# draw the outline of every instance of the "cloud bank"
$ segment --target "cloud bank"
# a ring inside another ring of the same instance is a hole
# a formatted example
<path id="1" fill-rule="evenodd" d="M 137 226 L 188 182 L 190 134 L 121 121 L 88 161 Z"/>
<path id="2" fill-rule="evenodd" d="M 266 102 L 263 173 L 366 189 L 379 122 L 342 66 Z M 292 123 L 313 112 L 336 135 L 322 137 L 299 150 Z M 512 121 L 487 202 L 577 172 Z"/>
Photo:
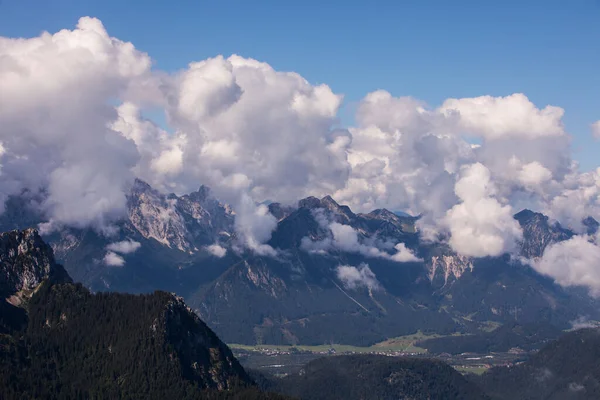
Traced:
<path id="1" fill-rule="evenodd" d="M 275 252 L 266 244 L 277 221 L 260 202 L 270 200 L 291 204 L 301 197 L 329 195 L 361 212 L 383 207 L 423 215 L 418 226 L 425 239 L 448 238 L 453 250 L 471 256 L 497 255 L 512 250 L 521 233 L 509 215 L 525 206 L 539 210 L 582 234 L 581 219 L 587 216 L 600 217 L 600 170 L 582 173 L 570 154 L 570 137 L 563 125 L 564 109 L 554 105 L 536 106 L 521 92 L 501 97 L 450 98 L 433 107 L 413 97 L 395 97 L 383 89 L 365 95 L 357 107 L 354 126 L 339 130 L 337 115 L 344 98 L 325 84 L 313 85 L 295 72 L 278 71 L 265 63 L 236 55 L 192 61 L 176 74 L 153 69 L 151 57 L 131 44 L 111 36 L 97 18 L 83 17 L 74 28 L 30 38 L 0 37 L 0 206 L 8 196 L 27 192 L 44 195 L 38 206 L 49 222 L 43 227 L 49 231 L 63 226 L 88 227 L 110 234 L 114 222 L 126 215 L 126 195 L 136 176 L 160 189 L 180 194 L 196 190 L 201 182 L 213 188 L 214 194 L 236 210 L 236 232 L 241 245 L 263 255 Z M 331 244 L 343 249 L 358 245 L 359 251 L 378 257 L 377 248 L 358 241 L 356 233 L 343 226 L 332 225 Z M 551 261 L 558 263 L 575 246 L 586 251 L 586 261 L 597 262 L 593 248 L 579 240 L 551 249 L 539 269 L 552 271 Z M 165 113 L 168 132 L 144 117 L 147 109 Z M 582 280 L 577 267 L 568 267 L 568 274 L 557 279 L 565 284 Z M 401 262 L 414 258 L 402 247 L 394 257 Z M 109 263 L 118 264 L 118 254 L 112 250 Z M 597 137 L 599 122 L 591 126 Z"/>

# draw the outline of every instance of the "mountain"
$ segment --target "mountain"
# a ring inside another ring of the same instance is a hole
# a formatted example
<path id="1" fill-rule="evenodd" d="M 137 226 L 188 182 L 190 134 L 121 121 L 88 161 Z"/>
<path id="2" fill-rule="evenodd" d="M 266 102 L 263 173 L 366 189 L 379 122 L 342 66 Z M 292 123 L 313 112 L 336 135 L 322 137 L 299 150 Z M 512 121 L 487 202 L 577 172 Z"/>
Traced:
<path id="1" fill-rule="evenodd" d="M 127 197 L 127 217 L 115 224 L 114 229 L 109 235 L 101 234 L 91 228 L 83 229 L 66 228 L 44 235 L 44 239 L 51 245 L 57 258 L 66 268 L 73 279 L 96 291 L 108 290 L 135 293 L 144 293 L 159 289 L 185 294 L 189 290 L 195 289 L 206 280 L 214 280 L 229 264 L 229 259 L 225 258 L 222 268 L 218 260 L 205 246 L 217 243 L 227 243 L 233 234 L 234 214 L 230 207 L 217 201 L 206 186 L 201 186 L 198 191 L 182 196 L 160 193 L 141 180 L 136 180 Z M 25 193 L 21 196 L 11 196 L 6 204 L 6 210 L 0 217 L 0 231 L 35 227 L 45 219 L 36 205 L 43 200 Z M 139 247 L 117 254 L 123 263 L 107 263 L 108 247 L 122 241 L 137 243 Z M 191 282 L 192 287 L 185 286 Z"/>
<path id="2" fill-rule="evenodd" d="M 521 244 L 521 253 L 524 257 L 531 258 L 541 257 L 546 247 L 551 244 L 570 239 L 575 233 L 562 227 L 558 222 L 550 223 L 548 216 L 525 209 L 514 216 L 519 223 L 523 231 L 523 240 Z M 595 220 L 591 217 L 586 220 L 588 225 L 593 226 Z"/>
<path id="3" fill-rule="evenodd" d="M 257 380 L 264 389 L 291 395 L 303 400 L 346 399 L 345 400 L 392 400 L 399 399 L 430 400 L 475 399 L 480 400 L 489 399 L 480 389 L 451 367 L 441 362 L 432 360 L 370 355 L 345 356 L 325 357 L 309 362 L 299 373 L 280 378 L 264 376 Z"/>
<path id="4" fill-rule="evenodd" d="M 12 333 L 23 328 L 27 323 L 27 316 L 25 310 L 20 306 L 30 298 L 34 290 L 45 280 L 56 282 L 71 282 L 70 278 L 62 266 L 56 264 L 54 260 L 52 250 L 41 238 L 35 230 L 30 229 L 23 231 L 13 231 L 0 234 L 0 334 Z"/>
<path id="5" fill-rule="evenodd" d="M 268 244 L 278 251 L 277 257 L 267 257 L 235 249 L 234 213 L 229 206 L 218 201 L 205 186 L 188 195 L 163 194 L 138 179 L 127 196 L 128 216 L 116 224 L 111 236 L 102 235 L 91 229 L 63 229 L 44 236 L 71 276 L 93 291 L 121 291 L 133 293 L 147 293 L 158 289 L 176 293 L 184 298 L 196 313 L 228 343 L 319 344 L 334 342 L 346 344 L 367 345 L 419 331 L 442 334 L 457 332 L 478 335 L 489 327 L 517 320 L 520 325 L 542 321 L 564 330 L 580 316 L 600 320 L 600 305 L 580 288 L 564 288 L 538 273 L 528 265 L 508 256 L 477 258 L 465 257 L 455 253 L 444 242 L 433 243 L 422 240 L 416 227 L 419 217 L 405 216 L 383 209 L 358 214 L 329 196 L 300 199 L 295 207 L 272 202 L 267 206 L 278 222 Z M 525 210 L 514 216 L 523 228 L 522 256 L 529 258 L 539 257 L 548 245 L 572 237 L 573 233 L 539 213 Z M 38 199 L 25 194 L 20 198 L 9 198 L 5 213 L 0 216 L 0 227 L 17 227 L 43 221 L 35 212 Z M 597 229 L 597 222 L 590 218 L 583 221 L 590 231 Z M 393 258 L 398 252 L 400 245 L 402 263 Z"/>
<path id="6" fill-rule="evenodd" d="M 600 398 L 600 329 L 582 329 L 565 334 L 555 341 L 546 345 L 536 354 L 522 364 L 510 367 L 496 367 L 485 373 L 478 381 L 494 399 L 526 399 L 530 400 L 595 399 Z"/>
<path id="7" fill-rule="evenodd" d="M 106 293 L 93 294 L 80 284 L 74 284 L 61 266 L 55 263 L 52 249 L 43 242 L 36 230 L 14 231 L 0 235 L 0 281 L 4 317 L 4 308 L 21 311 L 19 324 L 12 324 L 0 334 L 0 390 L 2 399 L 81 398 L 143 398 L 154 399 L 175 398 L 188 399 L 211 398 L 280 398 L 258 392 L 253 382 L 225 344 L 186 306 L 182 299 L 164 292 L 141 295 Z"/>
<path id="8" fill-rule="evenodd" d="M 284 256 L 277 259 L 245 255 L 211 284 L 204 286 L 188 299 L 192 306 L 227 342 L 249 344 L 320 344 L 332 342 L 359 345 L 370 345 L 390 338 L 420 331 L 444 334 L 459 332 L 480 335 L 488 326 L 514 322 L 516 318 L 520 324 L 548 323 L 556 327 L 552 332 L 570 327 L 570 322 L 581 316 L 599 316 L 598 302 L 579 291 L 564 288 L 538 273 L 529 266 L 507 256 L 471 259 L 454 253 L 444 244 L 421 242 L 415 228 L 416 217 L 400 217 L 386 210 L 376 210 L 367 214 L 357 214 L 328 197 L 321 199 L 310 197 L 299 201 L 297 208 L 282 214 L 269 244 L 283 251 Z M 403 243 L 423 261 L 398 263 L 384 257 L 372 257 L 359 249 L 330 247 L 326 252 L 310 252 L 302 248 L 308 237 L 313 242 L 326 243 L 331 234 L 322 220 L 350 226 L 355 232 L 360 244 L 376 243 L 381 249 L 386 242 Z M 535 249 L 539 255 L 548 244 L 571 237 L 560 226 L 549 224 L 547 218 L 540 214 L 525 212 L 515 215 L 525 230 L 524 254 Z M 338 272 L 339 265 L 361 268 L 365 264 L 373 275 L 373 286 L 346 287 Z M 538 345 L 556 336 L 539 337 Z"/>

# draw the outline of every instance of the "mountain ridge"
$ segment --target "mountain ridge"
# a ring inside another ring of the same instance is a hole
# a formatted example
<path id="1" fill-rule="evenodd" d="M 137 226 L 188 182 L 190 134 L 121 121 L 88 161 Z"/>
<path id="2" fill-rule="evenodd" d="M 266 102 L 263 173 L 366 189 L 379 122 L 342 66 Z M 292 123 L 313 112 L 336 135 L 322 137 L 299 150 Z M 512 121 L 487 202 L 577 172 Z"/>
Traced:
<path id="1" fill-rule="evenodd" d="M 419 217 L 400 216 L 384 208 L 356 214 L 349 207 L 338 204 L 331 196 L 303 198 L 294 207 L 271 202 L 268 207 L 278 221 L 268 244 L 278 251 L 278 258 L 262 257 L 247 251 L 235 251 L 234 214 L 230 207 L 215 199 L 206 185 L 187 195 L 162 194 L 138 180 L 128 198 L 130 219 L 117 224 L 117 235 L 107 238 L 91 230 L 64 230 L 46 236 L 71 275 L 95 291 L 122 291 L 144 293 L 159 289 L 177 293 L 185 298 L 193 309 L 228 342 L 251 344 L 265 341 L 273 344 L 318 343 L 347 340 L 351 344 L 368 344 L 421 330 L 439 333 L 454 331 L 473 333 L 489 322 L 508 323 L 516 313 L 526 322 L 538 315 L 562 328 L 581 316 L 594 317 L 597 313 L 594 300 L 573 290 L 560 287 L 519 261 L 505 257 L 475 259 L 458 255 L 445 244 L 423 242 L 415 225 Z M 523 228 L 522 254 L 532 258 L 539 257 L 547 246 L 572 237 L 572 232 L 529 209 L 514 215 Z M 107 265 L 104 261 L 112 244 L 139 242 L 139 250 L 116 254 L 124 263 L 119 266 Z M 23 210 L 9 210 L 0 219 L 0 225 L 16 224 L 15 215 L 23 221 L 32 221 Z M 401 264 L 392 260 L 397 242 L 413 255 Z M 330 229 L 335 226 L 349 236 L 350 244 L 338 244 Z M 360 334 L 344 333 L 353 325 L 361 326 Z M 351 283 L 342 272 L 354 274 L 360 278 Z M 206 246 L 218 244 L 220 253 L 211 253 Z M 593 228 L 595 220 L 589 219 L 587 224 Z"/>

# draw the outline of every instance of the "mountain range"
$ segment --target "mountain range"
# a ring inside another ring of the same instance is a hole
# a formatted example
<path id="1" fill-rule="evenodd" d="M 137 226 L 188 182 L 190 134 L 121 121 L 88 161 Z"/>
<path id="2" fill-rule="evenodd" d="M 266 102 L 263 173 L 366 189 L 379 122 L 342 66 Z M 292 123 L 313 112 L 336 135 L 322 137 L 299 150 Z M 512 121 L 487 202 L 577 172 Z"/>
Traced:
<path id="1" fill-rule="evenodd" d="M 455 253 L 443 242 L 433 243 L 422 240 L 416 227 L 417 218 L 380 209 L 365 214 L 355 213 L 329 196 L 322 198 L 308 197 L 291 206 L 274 203 L 268 205 L 270 213 L 278 220 L 268 245 L 277 250 L 277 256 L 261 256 L 236 246 L 235 213 L 231 207 L 214 198 L 209 188 L 203 186 L 196 192 L 181 196 L 161 193 L 138 179 L 127 196 L 128 216 L 117 222 L 110 236 L 91 229 L 63 228 L 43 236 L 54 250 L 57 259 L 74 279 L 95 292 L 110 291 L 145 293 L 160 289 L 181 295 L 191 307 L 225 342 L 245 344 L 311 344 L 336 343 L 367 345 L 420 330 L 426 333 L 479 333 L 487 327 L 517 320 L 521 323 L 546 322 L 562 330 L 579 317 L 600 319 L 598 302 L 580 288 L 564 288 L 538 273 L 526 263 L 508 255 L 483 258 L 468 258 Z M 524 232 L 520 255 L 530 259 L 540 257 L 547 245 L 571 238 L 574 233 L 538 213 L 525 209 L 515 215 Z M 25 194 L 9 199 L 0 220 L 0 230 L 21 229 L 45 221 L 35 206 L 36 199 Z M 591 218 L 584 221 L 590 232 L 598 228 L 598 223 Z"/>

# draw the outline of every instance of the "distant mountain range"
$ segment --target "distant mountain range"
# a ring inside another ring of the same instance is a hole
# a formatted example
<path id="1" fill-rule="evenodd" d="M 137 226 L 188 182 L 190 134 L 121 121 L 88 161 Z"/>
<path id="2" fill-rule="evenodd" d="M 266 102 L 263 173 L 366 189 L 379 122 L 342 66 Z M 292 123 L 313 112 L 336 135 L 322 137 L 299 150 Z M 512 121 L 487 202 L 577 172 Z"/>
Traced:
<path id="1" fill-rule="evenodd" d="M 90 229 L 64 229 L 45 236 L 70 275 L 93 291 L 149 292 L 159 289 L 179 294 L 222 339 L 230 343 L 314 344 L 337 343 L 367 345 L 393 337 L 421 331 L 440 333 L 460 332 L 477 334 L 491 323 L 500 324 L 516 320 L 521 323 L 544 321 L 560 329 L 569 328 L 570 322 L 582 316 L 600 320 L 600 304 L 578 288 L 564 288 L 508 255 L 491 258 L 467 258 L 454 253 L 446 244 L 422 242 L 415 226 L 418 217 L 407 216 L 381 209 L 365 214 L 354 213 L 349 207 L 337 204 L 331 197 L 301 199 L 294 207 L 271 202 L 268 207 L 278 222 L 268 244 L 279 251 L 277 257 L 258 256 L 249 251 L 235 252 L 232 247 L 236 240 L 233 210 L 213 197 L 206 186 L 188 195 L 164 194 L 137 180 L 128 197 L 128 217 L 117 223 L 117 233 L 108 238 Z M 528 258 L 540 257 L 547 245 L 570 238 L 574 233 L 538 213 L 524 210 L 515 215 L 523 230 L 522 255 Z M 0 230 L 29 227 L 43 221 L 28 204 L 33 201 L 25 196 L 7 201 L 6 211 L 0 218 Z M 599 227 L 596 220 L 588 219 L 584 222 L 592 232 Z"/>

